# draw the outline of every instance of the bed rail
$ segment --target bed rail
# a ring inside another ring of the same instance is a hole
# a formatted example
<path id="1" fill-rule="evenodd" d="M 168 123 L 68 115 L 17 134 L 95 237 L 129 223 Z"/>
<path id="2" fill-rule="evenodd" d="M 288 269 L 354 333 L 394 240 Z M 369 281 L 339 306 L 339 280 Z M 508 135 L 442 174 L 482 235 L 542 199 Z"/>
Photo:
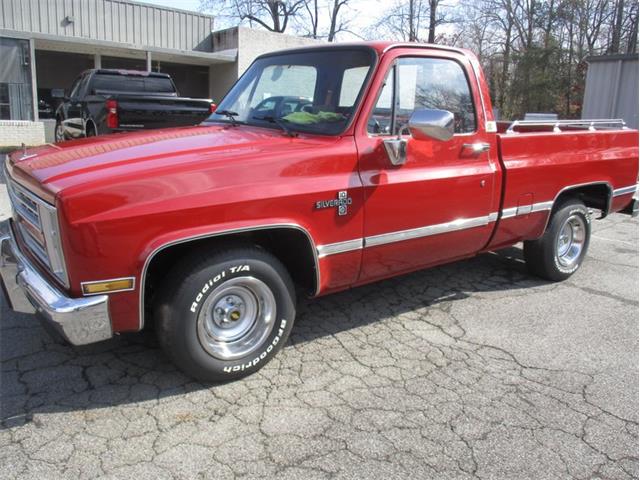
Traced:
<path id="1" fill-rule="evenodd" d="M 626 124 L 623 119 L 581 119 L 579 120 L 549 120 L 545 121 L 529 120 L 517 120 L 512 122 L 506 130 L 506 134 L 512 134 L 519 133 L 514 130 L 518 127 L 553 127 L 553 132 L 561 132 L 563 127 L 579 127 L 586 128 L 590 131 L 594 131 L 599 128 L 618 129 L 627 129 Z"/>

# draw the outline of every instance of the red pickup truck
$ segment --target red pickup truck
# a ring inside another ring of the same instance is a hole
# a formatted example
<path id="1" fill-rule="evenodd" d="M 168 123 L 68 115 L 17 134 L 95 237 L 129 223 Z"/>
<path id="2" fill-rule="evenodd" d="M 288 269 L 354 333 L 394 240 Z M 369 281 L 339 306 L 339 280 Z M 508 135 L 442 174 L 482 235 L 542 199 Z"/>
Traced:
<path id="1" fill-rule="evenodd" d="M 317 296 L 524 242 L 524 257 L 532 273 L 551 281 L 565 280 L 579 268 L 589 246 L 591 213 L 633 212 L 638 172 L 638 132 L 615 120 L 495 123 L 484 75 L 473 53 L 443 46 L 376 42 L 315 47 L 278 52 L 259 57 L 229 92 L 216 111 L 201 126 L 122 134 L 79 140 L 14 152 L 6 159 L 6 176 L 13 208 L 8 235 L 1 239 L 0 274 L 13 310 L 38 313 L 73 345 L 86 344 L 153 325 L 163 347 L 180 368 L 196 378 L 215 381 L 240 377 L 263 367 L 285 343 L 295 321 L 297 291 Z"/>

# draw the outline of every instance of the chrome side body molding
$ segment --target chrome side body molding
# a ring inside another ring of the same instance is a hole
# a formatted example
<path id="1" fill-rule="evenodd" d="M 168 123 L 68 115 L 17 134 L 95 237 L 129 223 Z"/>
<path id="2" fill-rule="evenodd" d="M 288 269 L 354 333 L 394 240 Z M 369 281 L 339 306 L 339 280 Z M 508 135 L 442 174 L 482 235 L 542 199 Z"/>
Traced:
<path id="1" fill-rule="evenodd" d="M 486 216 L 464 219 L 459 219 L 449 222 L 382 234 L 319 246 L 317 247 L 319 259 L 331 255 L 343 253 L 366 248 L 414 239 L 451 232 L 488 225 L 488 224 L 496 221 L 498 217 L 498 213 L 494 212 Z"/>
<path id="2" fill-rule="evenodd" d="M 362 249 L 364 245 L 364 239 L 356 239 L 340 242 L 324 245 L 320 245 L 317 247 L 318 257 L 321 258 L 331 255 L 341 253 Z"/>
<path id="3" fill-rule="evenodd" d="M 482 216 L 473 218 L 463 219 L 459 219 L 449 222 L 395 232 L 386 233 L 368 237 L 365 237 L 364 241 L 365 247 L 369 247 L 424 237 L 446 233 L 488 225 L 490 222 L 490 216 Z"/>
<path id="4" fill-rule="evenodd" d="M 534 204 L 526 205 L 521 205 L 517 207 L 513 207 L 504 209 L 502 211 L 501 219 L 507 219 L 515 217 L 543 211 L 551 210 L 553 205 L 553 201 L 547 201 Z"/>
<path id="5" fill-rule="evenodd" d="M 409 240 L 483 226 L 493 223 L 499 218 L 504 220 L 539 212 L 550 211 L 553 207 L 555 201 L 555 200 L 502 209 L 500 213 L 496 212 L 491 213 L 487 216 L 463 219 L 459 219 L 449 222 L 382 234 L 325 245 L 317 246 L 318 257 L 323 258 L 330 255 L 339 254 L 370 247 Z M 556 199 L 566 190 L 582 186 L 603 184 L 608 186 L 614 197 L 637 192 L 638 185 L 624 187 L 613 190 L 607 182 L 593 182 L 595 183 L 565 187 L 556 195 Z"/>
<path id="6" fill-rule="evenodd" d="M 534 204 L 504 209 L 500 212 L 493 212 L 486 216 L 459 219 L 449 222 L 382 234 L 330 244 L 317 246 L 318 257 L 323 258 L 330 255 L 344 253 L 365 248 L 447 233 L 473 228 L 485 226 L 498 220 L 498 218 L 506 219 L 537 212 L 546 211 L 552 209 L 553 201 L 548 201 Z"/>
<path id="7" fill-rule="evenodd" d="M 613 194 L 612 194 L 614 197 L 629 194 L 634 193 L 638 190 L 638 185 L 634 185 L 632 186 L 620 188 L 613 190 Z"/>

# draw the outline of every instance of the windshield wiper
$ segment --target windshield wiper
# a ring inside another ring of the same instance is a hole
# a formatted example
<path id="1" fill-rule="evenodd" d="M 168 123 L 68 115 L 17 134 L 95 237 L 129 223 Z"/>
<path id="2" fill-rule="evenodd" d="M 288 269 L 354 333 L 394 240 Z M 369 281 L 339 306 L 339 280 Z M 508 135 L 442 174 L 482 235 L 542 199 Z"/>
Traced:
<path id="1" fill-rule="evenodd" d="M 213 113 L 217 114 L 222 115 L 228 118 L 231 122 L 232 126 L 236 126 L 239 124 L 235 117 L 239 115 L 237 112 L 226 110 L 218 110 Z"/>
<path id="2" fill-rule="evenodd" d="M 258 120 L 269 121 L 267 122 L 273 123 L 280 127 L 289 137 L 295 137 L 299 134 L 288 127 L 283 119 L 278 118 L 274 116 L 266 115 L 268 116 L 254 116 L 251 118 Z"/>

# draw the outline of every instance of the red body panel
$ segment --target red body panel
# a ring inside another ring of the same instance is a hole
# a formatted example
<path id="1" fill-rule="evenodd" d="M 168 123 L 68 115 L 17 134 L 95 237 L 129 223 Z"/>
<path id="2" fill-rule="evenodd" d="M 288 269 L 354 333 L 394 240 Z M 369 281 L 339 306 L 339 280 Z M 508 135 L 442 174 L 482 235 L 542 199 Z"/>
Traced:
<path id="1" fill-rule="evenodd" d="M 635 185 L 638 172 L 638 135 L 636 131 L 506 134 L 487 132 L 487 122 L 493 122 L 488 90 L 476 59 L 470 53 L 412 45 L 394 47 L 381 42 L 369 44 L 378 52 L 378 64 L 352 124 L 340 137 L 301 135 L 292 139 L 275 128 L 204 126 L 98 137 L 29 150 L 38 155 L 21 160 L 21 151 L 10 156 L 9 169 L 12 177 L 58 207 L 61 217 L 63 244 L 69 275 L 71 296 L 81 296 L 80 282 L 135 276 L 136 290 L 109 295 L 114 332 L 140 329 L 140 290 L 145 263 L 155 251 L 175 241 L 222 232 L 257 227 L 290 225 L 306 231 L 315 248 L 352 240 L 365 245 L 318 258 L 319 295 L 409 271 L 470 256 L 486 249 L 505 246 L 543 234 L 549 210 L 502 220 L 499 212 L 524 202 L 531 204 L 550 201 L 566 186 L 594 182 L 606 182 L 614 189 Z M 392 167 L 382 145 L 382 138 L 367 135 L 366 123 L 387 70 L 395 58 L 406 55 L 424 55 L 452 58 L 460 61 L 469 77 L 476 106 L 478 130 L 474 134 L 457 135 L 447 142 L 409 140 L 407 164 Z M 485 225 L 368 247 L 366 238 L 483 216 L 491 219 Z M 316 201 L 336 199 L 337 192 L 346 190 L 352 200 L 346 216 L 338 216 L 335 208 L 315 209 Z M 477 155 L 467 155 L 463 143 L 488 142 L 491 150 Z M 612 198 L 611 210 L 618 211 L 631 201 L 631 193 Z"/>
<path id="2" fill-rule="evenodd" d="M 638 172 L 638 132 L 634 130 L 608 132 L 604 131 L 590 132 L 586 131 L 557 133 L 545 132 L 498 135 L 503 169 L 506 173 L 502 209 L 516 207 L 524 200 L 530 204 L 553 201 L 562 190 L 570 186 L 605 182 L 612 190 L 636 184 Z M 502 220 L 488 249 L 516 243 L 521 240 L 538 238 L 544 232 L 549 212 L 544 211 Z M 619 211 L 627 205 L 632 197 L 632 193 L 612 198 L 611 212 Z"/>
<path id="3" fill-rule="evenodd" d="M 480 107 L 476 109 L 478 130 L 473 134 L 455 134 L 448 142 L 414 140 L 407 135 L 407 162 L 399 167 L 391 165 L 383 145 L 384 136 L 372 136 L 367 133 L 367 120 L 389 70 L 396 59 L 404 57 L 435 57 L 455 60 L 462 65 L 470 79 L 476 79 L 470 57 L 461 53 L 411 48 L 396 48 L 387 53 L 379 67 L 364 108 L 367 113 L 360 116 L 356 129 L 356 142 L 358 146 L 366 212 L 364 230 L 365 237 L 441 224 L 461 219 L 487 216 L 499 208 L 502 173 L 497 156 L 496 135 L 487 134 L 485 127 L 486 120 L 485 111 L 492 112 L 489 105 L 483 106 L 478 82 L 470 81 L 474 103 Z M 364 250 L 360 283 L 474 254 L 486 245 L 493 231 L 494 223 L 461 231 L 428 236 L 403 242 L 371 247 Z M 488 153 L 472 154 L 463 145 L 476 142 L 486 142 L 492 145 Z"/>

